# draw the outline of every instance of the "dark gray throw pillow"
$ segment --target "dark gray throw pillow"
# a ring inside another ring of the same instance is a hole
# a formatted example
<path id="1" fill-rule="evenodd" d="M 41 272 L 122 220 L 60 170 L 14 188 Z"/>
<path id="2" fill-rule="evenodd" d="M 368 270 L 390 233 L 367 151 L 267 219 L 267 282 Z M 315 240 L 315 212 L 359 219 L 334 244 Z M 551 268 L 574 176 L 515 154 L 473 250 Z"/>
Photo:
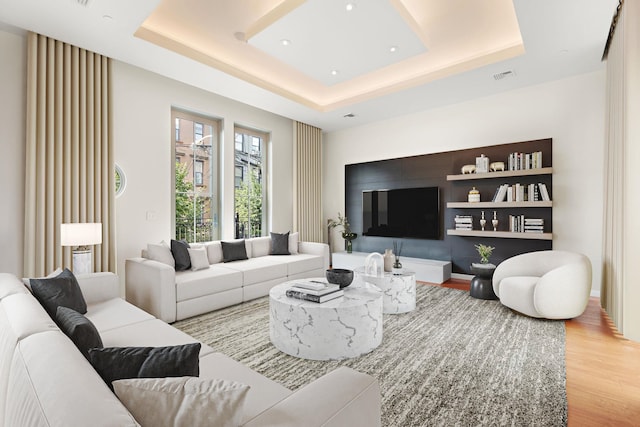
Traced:
<path id="1" fill-rule="evenodd" d="M 89 360 L 88 350 L 94 348 L 102 348 L 103 344 L 100 335 L 92 322 L 83 315 L 72 309 L 62 306 L 58 306 L 56 314 L 56 322 L 60 328 L 74 343 L 80 352 Z"/>
<path id="2" fill-rule="evenodd" d="M 108 386 L 113 390 L 112 384 L 114 380 L 137 378 L 156 378 L 190 376 L 199 377 L 199 361 L 200 343 L 193 343 L 184 345 L 161 347 L 125 347 L 93 348 L 88 351 L 89 361 Z"/>
<path id="3" fill-rule="evenodd" d="M 246 251 L 245 240 L 237 240 L 239 241 L 227 242 L 223 241 L 221 242 L 223 254 L 223 262 L 228 262 L 240 260 L 244 260 L 248 259 Z"/>
<path id="4" fill-rule="evenodd" d="M 53 319 L 55 319 L 58 306 L 70 308 L 82 314 L 87 313 L 87 306 L 77 281 L 70 269 L 66 269 L 57 276 L 50 278 L 34 278 L 30 279 L 32 293 Z"/>
<path id="5" fill-rule="evenodd" d="M 289 232 L 283 234 L 279 233 L 275 233 L 271 232 L 270 234 L 271 238 L 271 250 L 270 255 L 290 255 L 289 248 Z"/>
<path id="6" fill-rule="evenodd" d="M 175 271 L 183 271 L 187 270 L 191 268 L 191 263 L 189 254 L 188 249 L 190 246 L 186 241 L 182 240 L 171 240 L 171 251 L 175 261 Z"/>

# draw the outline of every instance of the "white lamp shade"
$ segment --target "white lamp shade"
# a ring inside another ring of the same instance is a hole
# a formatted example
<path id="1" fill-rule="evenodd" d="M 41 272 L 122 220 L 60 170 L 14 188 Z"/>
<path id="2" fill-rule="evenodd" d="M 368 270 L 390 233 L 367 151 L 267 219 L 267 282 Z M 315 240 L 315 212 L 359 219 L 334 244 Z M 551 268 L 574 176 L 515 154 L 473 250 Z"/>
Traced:
<path id="1" fill-rule="evenodd" d="M 98 244 L 102 243 L 102 223 L 68 223 L 66 224 L 61 224 L 61 246 L 82 246 Z"/>

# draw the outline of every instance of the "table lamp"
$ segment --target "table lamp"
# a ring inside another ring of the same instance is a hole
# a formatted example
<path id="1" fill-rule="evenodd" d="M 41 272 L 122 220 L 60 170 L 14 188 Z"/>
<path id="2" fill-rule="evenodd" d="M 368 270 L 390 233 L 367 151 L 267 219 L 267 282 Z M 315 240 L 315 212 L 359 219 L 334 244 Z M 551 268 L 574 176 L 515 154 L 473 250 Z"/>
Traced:
<path id="1" fill-rule="evenodd" d="M 102 223 L 63 223 L 61 226 L 61 246 L 73 246 L 73 273 L 77 275 L 85 274 L 89 274 L 93 272 L 92 261 L 92 254 L 89 245 L 101 244 L 102 240 Z"/>

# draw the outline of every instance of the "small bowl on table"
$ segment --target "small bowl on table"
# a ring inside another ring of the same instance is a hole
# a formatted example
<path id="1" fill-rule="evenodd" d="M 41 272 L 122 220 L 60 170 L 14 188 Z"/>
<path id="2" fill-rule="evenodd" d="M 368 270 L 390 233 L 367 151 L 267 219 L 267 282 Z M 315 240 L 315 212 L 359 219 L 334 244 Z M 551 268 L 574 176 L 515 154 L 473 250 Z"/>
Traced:
<path id="1" fill-rule="evenodd" d="M 326 278 L 329 283 L 339 285 L 341 289 L 346 287 L 350 285 L 354 278 L 354 274 L 353 270 L 337 268 L 332 269 L 326 269 Z"/>

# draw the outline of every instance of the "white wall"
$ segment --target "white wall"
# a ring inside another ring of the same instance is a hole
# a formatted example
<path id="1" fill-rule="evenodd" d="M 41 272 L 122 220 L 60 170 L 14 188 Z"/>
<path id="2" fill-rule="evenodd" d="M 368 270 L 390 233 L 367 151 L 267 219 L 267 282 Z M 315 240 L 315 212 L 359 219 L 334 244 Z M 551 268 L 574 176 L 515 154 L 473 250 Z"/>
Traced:
<path id="1" fill-rule="evenodd" d="M 344 213 L 344 165 L 355 163 L 545 138 L 553 138 L 553 215 L 554 249 L 574 250 L 585 253 L 593 263 L 593 291 L 600 292 L 601 270 L 603 179 L 605 70 L 508 92 L 467 102 L 422 112 L 345 130 L 324 134 L 323 189 L 325 218 L 335 218 L 338 211 Z"/>
<path id="2" fill-rule="evenodd" d="M 271 132 L 270 169 L 271 174 L 269 214 L 270 230 L 282 233 L 291 229 L 293 222 L 293 189 L 292 185 L 293 155 L 293 133 L 291 120 L 178 82 L 124 63 L 116 62 L 114 66 L 113 90 L 114 134 L 116 162 L 122 167 L 127 178 L 126 190 L 116 201 L 116 211 L 118 251 L 118 269 L 120 276 L 124 278 L 124 259 L 140 256 L 140 250 L 150 242 L 168 241 L 171 237 L 172 217 L 171 194 L 172 190 L 171 173 L 175 157 L 171 148 L 171 134 L 173 130 L 171 119 L 172 106 L 221 119 L 223 124 L 222 153 L 223 188 L 222 193 L 222 239 L 233 239 L 234 123 Z M 147 220 L 148 212 L 154 213 L 155 219 Z"/>
<path id="3" fill-rule="evenodd" d="M 23 265 L 24 192 L 24 163 L 26 122 L 25 121 L 26 97 L 26 36 L 24 31 L 7 28 L 0 26 L 0 181 L 0 248 L 0 272 L 8 272 L 22 277 Z"/>

